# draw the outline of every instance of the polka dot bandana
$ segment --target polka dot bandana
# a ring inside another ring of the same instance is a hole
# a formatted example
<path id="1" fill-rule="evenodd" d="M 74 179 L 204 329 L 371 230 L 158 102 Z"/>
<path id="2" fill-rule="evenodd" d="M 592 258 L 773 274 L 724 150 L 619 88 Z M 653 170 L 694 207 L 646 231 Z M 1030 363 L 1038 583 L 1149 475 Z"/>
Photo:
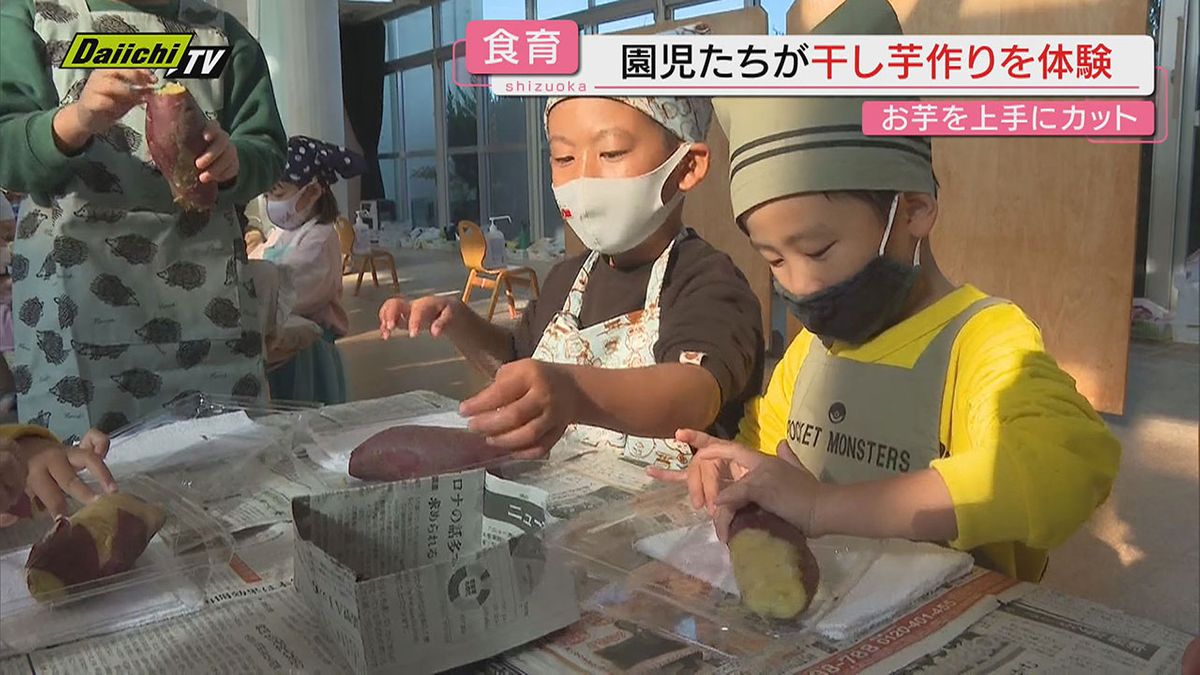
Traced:
<path id="1" fill-rule="evenodd" d="M 332 185 L 342 178 L 351 178 L 362 174 L 365 169 L 365 160 L 361 155 L 336 145 L 305 136 L 296 135 L 289 138 L 285 170 L 281 180 L 301 186 L 305 185 L 316 179 L 327 185 Z"/>

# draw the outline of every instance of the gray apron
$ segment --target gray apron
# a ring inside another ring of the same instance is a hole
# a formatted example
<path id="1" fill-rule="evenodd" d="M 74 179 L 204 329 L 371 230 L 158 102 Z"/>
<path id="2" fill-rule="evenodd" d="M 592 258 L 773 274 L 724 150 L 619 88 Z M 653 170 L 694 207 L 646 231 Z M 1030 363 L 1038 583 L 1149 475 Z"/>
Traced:
<path id="1" fill-rule="evenodd" d="M 831 355 L 815 338 L 796 378 L 792 405 L 787 424 L 787 439 L 790 447 L 806 468 L 825 481 L 844 484 L 880 479 L 927 468 L 932 461 L 947 454 L 940 440 L 941 411 L 952 347 L 963 326 L 983 309 L 1007 302 L 996 298 L 980 298 L 941 329 L 911 368 L 860 362 Z"/>
<path id="2" fill-rule="evenodd" d="M 21 419 L 47 427 L 66 440 L 81 436 L 92 426 L 109 431 L 157 411 L 174 399 L 195 392 L 260 399 L 266 394 L 261 337 L 254 288 L 242 270 L 246 252 L 233 205 L 222 198 L 209 215 L 184 214 L 174 205 L 168 184 L 151 161 L 145 140 L 145 110 L 136 106 L 103 137 L 96 137 L 77 159 L 77 171 L 58 194 L 33 194 L 34 205 L 20 221 L 13 254 L 15 359 Z M 57 59 L 76 32 L 195 32 L 198 45 L 226 45 L 223 14 L 199 0 L 181 0 L 177 20 L 134 11 L 90 11 L 85 0 L 61 0 L 57 3 L 38 3 L 33 26 L 46 45 L 48 58 Z M 209 119 L 218 119 L 223 100 L 221 79 L 187 81 L 187 86 Z M 77 100 L 90 71 L 47 67 L 63 104 Z"/>

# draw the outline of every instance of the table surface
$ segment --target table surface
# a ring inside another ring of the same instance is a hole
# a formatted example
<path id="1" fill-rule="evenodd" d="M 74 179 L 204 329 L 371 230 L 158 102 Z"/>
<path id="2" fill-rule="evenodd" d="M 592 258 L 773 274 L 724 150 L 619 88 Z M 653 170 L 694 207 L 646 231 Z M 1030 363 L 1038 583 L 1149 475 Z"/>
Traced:
<path id="1" fill-rule="evenodd" d="M 1013 674 L 1045 669 L 1057 672 L 1178 672 L 1182 653 L 1192 636 L 1082 600 L 979 569 L 940 590 L 891 623 L 859 639 L 838 644 L 814 638 L 781 642 L 769 640 L 736 656 L 705 649 L 684 639 L 640 626 L 636 615 L 586 613 L 580 623 L 542 640 L 456 672 L 534 673 L 585 672 L 748 673 L 781 672 L 963 672 L 970 669 Z M 284 469 L 261 470 L 253 487 L 210 506 L 240 532 L 233 563 L 214 572 L 208 587 L 208 602 L 200 612 L 113 634 L 89 638 L 0 660 L 0 675 L 100 672 L 125 673 L 273 673 L 277 672 L 340 673 L 351 672 L 320 620 L 292 587 L 293 538 L 288 506 L 291 496 L 349 486 L 351 479 L 325 471 L 303 458 Z M 323 409 L 320 419 L 379 419 L 380 411 L 400 411 L 406 417 L 456 409 L 456 402 L 428 392 L 415 393 Z M 620 480 L 636 480 L 637 471 Z"/>

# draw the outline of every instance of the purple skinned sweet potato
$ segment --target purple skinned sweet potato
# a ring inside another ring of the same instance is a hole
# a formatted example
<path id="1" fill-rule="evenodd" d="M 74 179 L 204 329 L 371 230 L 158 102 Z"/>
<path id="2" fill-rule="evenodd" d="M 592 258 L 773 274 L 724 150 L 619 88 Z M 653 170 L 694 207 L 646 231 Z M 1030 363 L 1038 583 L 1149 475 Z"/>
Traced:
<path id="1" fill-rule="evenodd" d="M 732 566 L 744 606 L 762 616 L 774 619 L 791 619 L 802 613 L 811 603 L 819 582 L 819 568 L 803 533 L 788 522 L 753 503 L 738 510 L 730 524 L 728 544 Z"/>
<path id="2" fill-rule="evenodd" d="M 217 200 L 217 183 L 201 183 L 195 161 L 207 150 L 209 143 L 203 138 L 207 119 L 195 100 L 184 86 L 176 83 L 169 83 L 152 92 L 147 100 L 145 129 L 149 152 L 156 166 L 168 182 L 175 202 L 186 211 L 208 212 Z"/>
<path id="3" fill-rule="evenodd" d="M 413 479 L 484 466 L 502 461 L 509 456 L 509 451 L 490 445 L 483 436 L 461 429 L 411 425 L 393 427 L 378 433 L 362 443 L 351 453 L 349 474 L 359 479 L 377 481 L 391 481 Z"/>
<path id="4" fill-rule="evenodd" d="M 50 530 L 31 550 L 26 565 L 26 581 L 30 594 L 40 601 L 56 600 L 65 597 L 73 586 L 130 570 L 165 521 L 166 513 L 159 507 L 125 493 L 112 493 L 99 496 L 69 517 L 59 516 Z"/>

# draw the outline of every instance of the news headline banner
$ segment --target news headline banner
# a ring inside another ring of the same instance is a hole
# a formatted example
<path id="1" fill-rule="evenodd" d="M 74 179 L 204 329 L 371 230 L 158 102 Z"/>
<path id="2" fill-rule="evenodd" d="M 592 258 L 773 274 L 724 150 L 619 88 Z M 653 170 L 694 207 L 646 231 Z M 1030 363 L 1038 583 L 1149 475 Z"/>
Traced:
<path id="1" fill-rule="evenodd" d="M 591 95 L 610 96 L 682 95 L 701 96 L 909 96 L 1144 97 L 1155 93 L 1154 40 L 1139 35 L 965 36 L 869 36 L 587 35 L 556 28 L 563 36 L 579 40 L 578 55 L 570 54 L 573 39 L 560 40 L 561 55 L 554 52 L 549 30 L 536 32 L 530 26 L 519 31 L 491 30 L 478 26 L 464 42 L 471 74 L 491 74 L 490 90 L 497 96 Z M 559 60 L 578 57 L 578 69 L 568 74 L 552 72 L 563 67 Z"/>

